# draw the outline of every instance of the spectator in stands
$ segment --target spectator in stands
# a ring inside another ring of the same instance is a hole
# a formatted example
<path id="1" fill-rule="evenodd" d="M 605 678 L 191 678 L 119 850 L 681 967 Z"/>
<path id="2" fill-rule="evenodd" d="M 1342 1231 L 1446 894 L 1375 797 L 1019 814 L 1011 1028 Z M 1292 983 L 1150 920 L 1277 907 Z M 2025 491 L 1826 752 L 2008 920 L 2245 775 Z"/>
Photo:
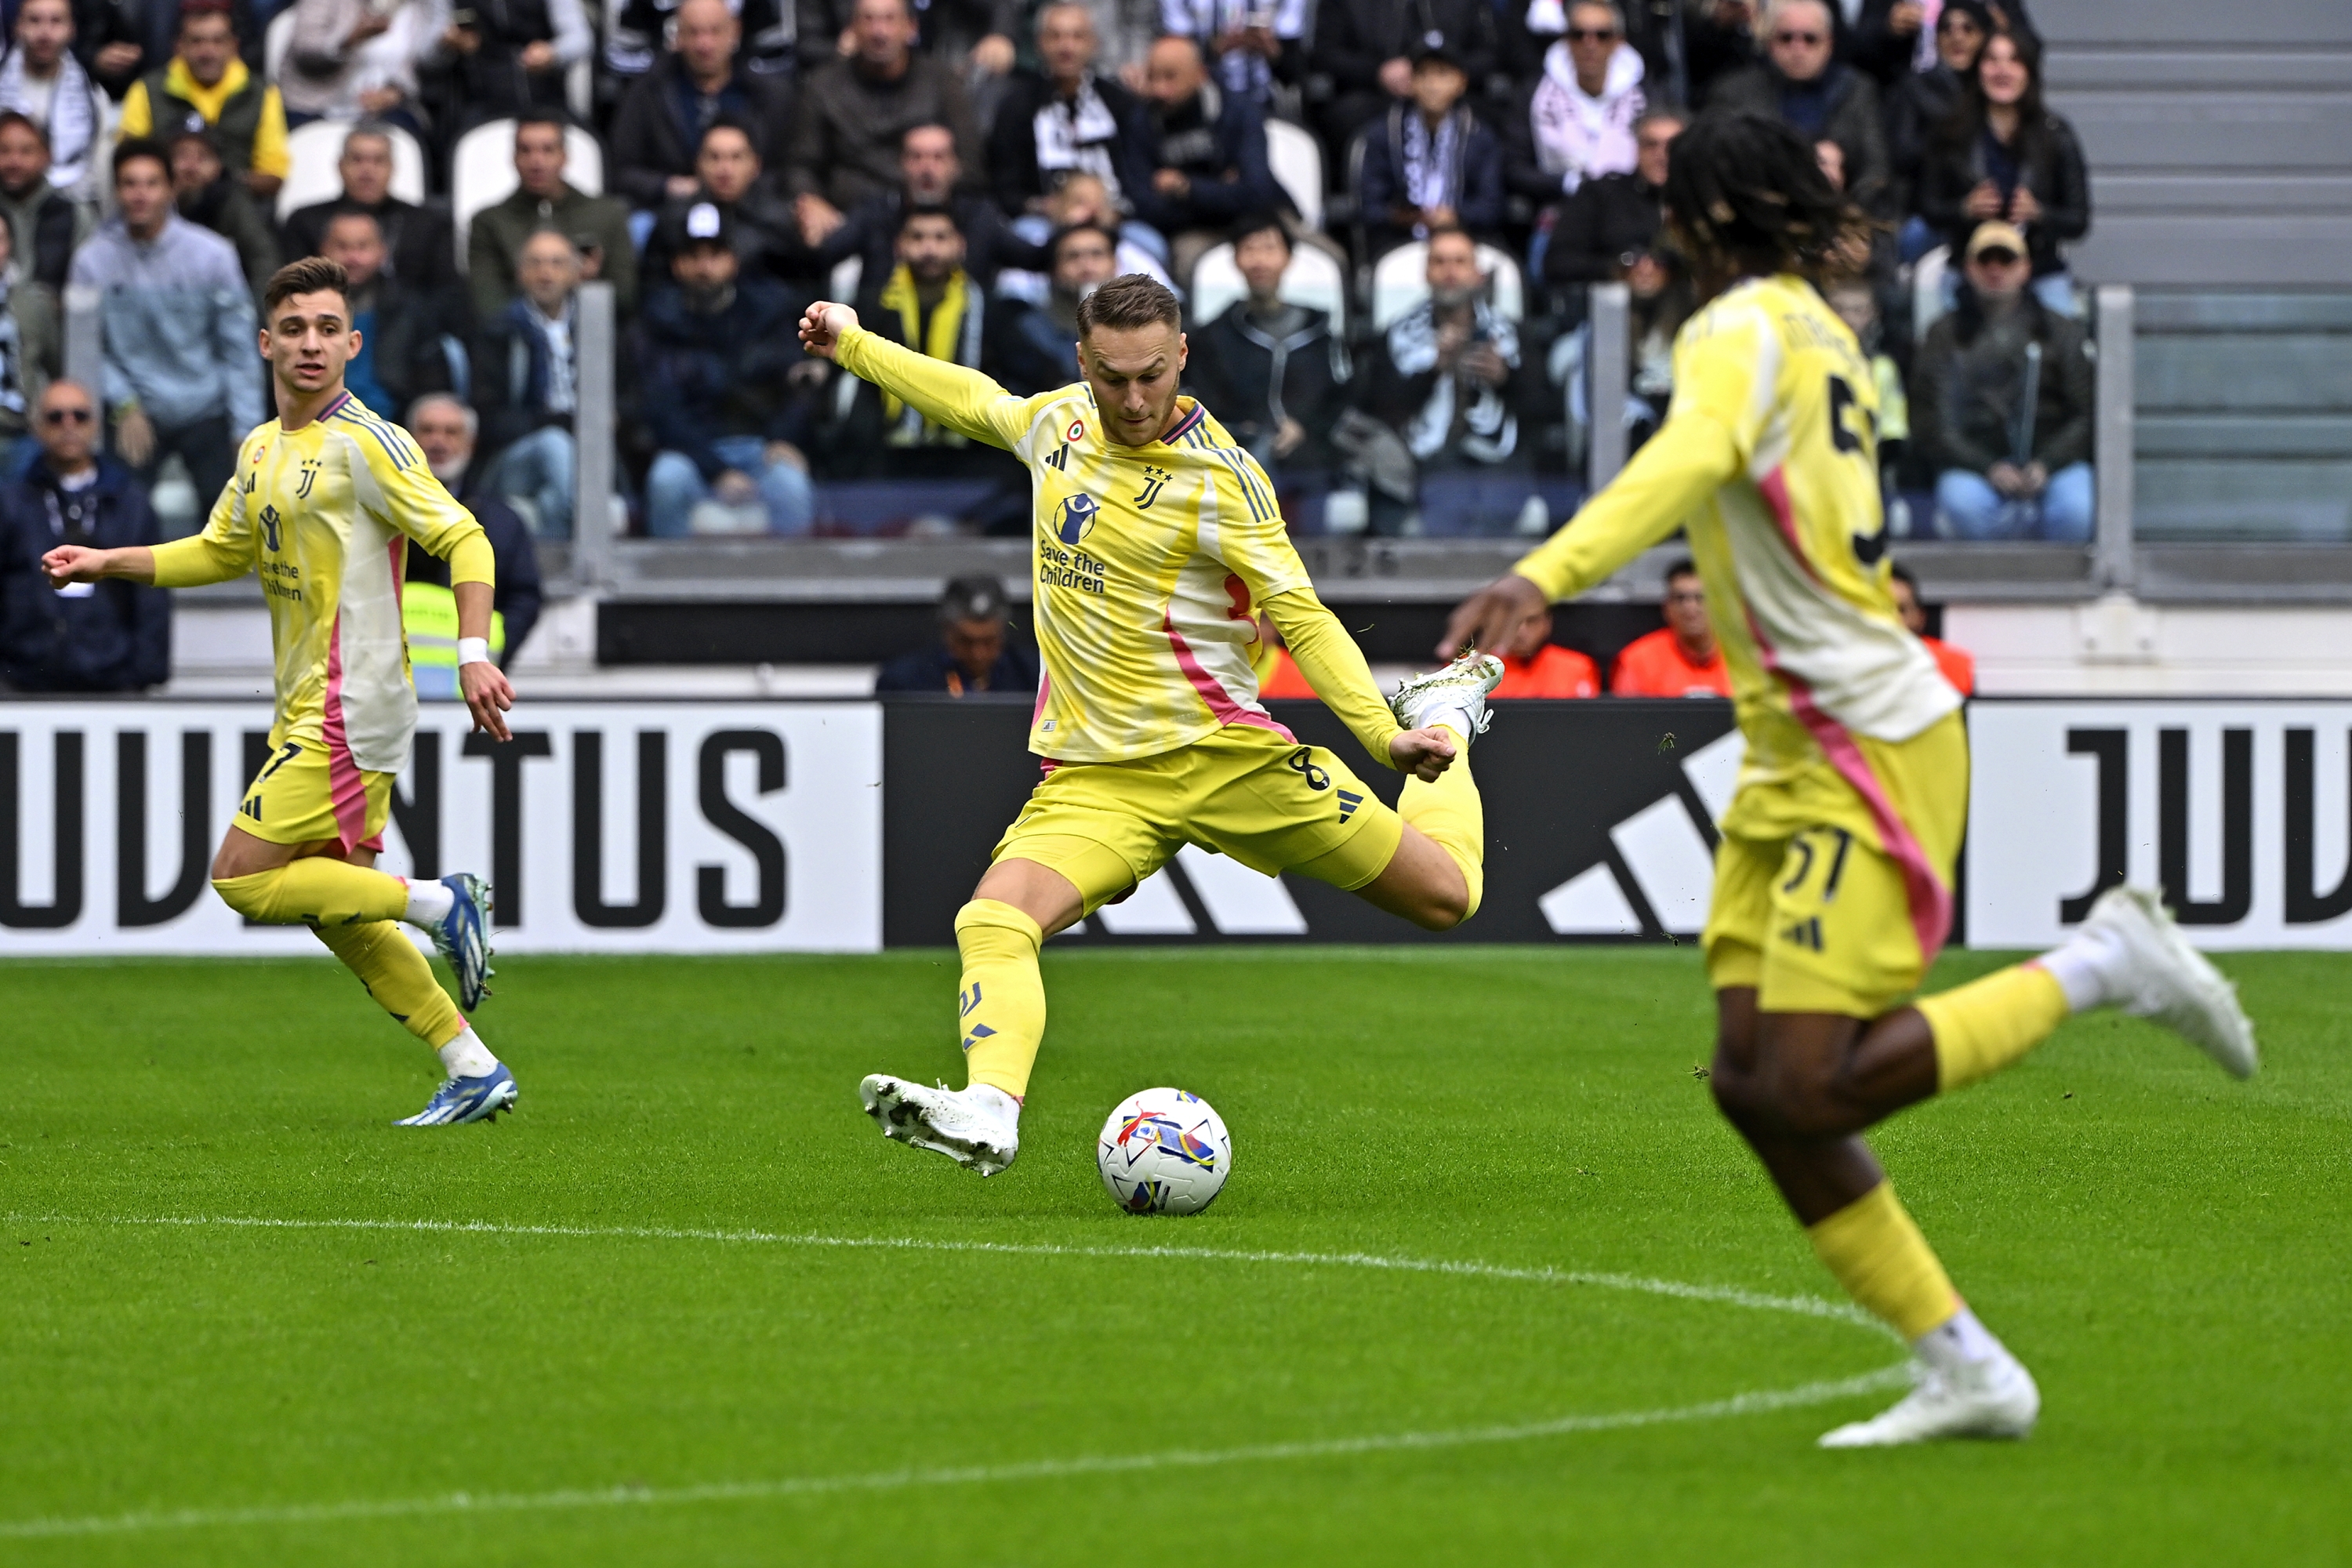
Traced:
<path id="1" fill-rule="evenodd" d="M 1885 116 L 1895 211 L 1906 215 L 1905 259 L 1911 260 L 1937 242 L 1931 229 L 1915 216 L 1923 168 L 1932 136 L 1958 110 L 1979 55 L 1993 26 L 1982 0 L 1944 0 L 1935 26 L 1936 63 L 1928 68 L 1897 78 L 1885 96 Z"/>
<path id="2" fill-rule="evenodd" d="M 1610 678 L 1610 692 L 1617 696 L 1678 697 L 1729 696 L 1728 673 L 1709 621 L 1704 587 L 1695 564 L 1685 557 L 1669 567 L 1665 578 L 1666 596 L 1661 612 L 1665 625 L 1626 646 L 1617 657 Z"/>
<path id="3" fill-rule="evenodd" d="M 346 121 L 365 119 L 395 123 L 422 138 L 419 68 L 436 47 L 440 25 L 448 12 L 441 0 L 296 0 L 292 30 L 278 79 L 289 126 L 321 118 Z"/>
<path id="4" fill-rule="evenodd" d="M 1166 265 L 1166 240 L 1148 225 L 1133 219 L 1122 220 L 1102 183 L 1089 173 L 1069 174 L 1050 200 L 1045 212 L 1025 214 L 1014 219 L 999 241 L 1000 266 L 992 289 L 1000 299 L 1041 302 L 1051 289 L 1045 269 L 1052 236 L 1068 228 L 1091 226 L 1109 229 L 1118 236 L 1113 276 L 1139 271 L 1174 289 L 1174 281 Z"/>
<path id="5" fill-rule="evenodd" d="M 1020 31 L 1021 0 L 922 0 L 909 8 L 913 47 L 948 66 L 961 79 L 980 83 L 1012 70 L 1020 51 L 1013 37 Z M 856 53 L 855 0 L 799 0 L 798 12 L 802 71 L 811 72 L 835 58 Z"/>
<path id="6" fill-rule="evenodd" d="M 1570 8 L 1567 36 L 1547 48 L 1539 79 L 1531 85 L 1507 129 L 1507 177 L 1512 190 L 1536 203 L 1550 203 L 1575 193 L 1585 181 L 1633 170 L 1636 163 L 1636 124 L 1646 105 L 1643 58 L 1623 38 L 1622 13 L 1611 0 L 1580 0 Z"/>
<path id="7" fill-rule="evenodd" d="M 234 247 L 220 237 L 180 219 L 174 209 L 169 154 L 156 141 L 129 138 L 116 146 L 111 162 L 119 215 L 104 223 L 74 257 L 69 280 L 101 291 L 106 402 L 114 416 L 116 449 L 151 486 L 163 458 L 178 454 L 205 506 L 229 480 L 241 437 L 263 420 L 255 303 Z"/>
<path id="8" fill-rule="evenodd" d="M 289 168 L 285 112 L 278 89 L 261 80 L 238 55 L 238 40 L 227 0 L 185 0 L 181 6 L 175 52 L 164 67 L 150 71 L 132 85 L 123 100 L 120 133 L 126 139 L 165 138 L 185 128 L 209 128 L 217 132 L 224 163 L 260 199 L 274 197 Z"/>
<path id="9" fill-rule="evenodd" d="M 1676 110 L 1663 109 L 1645 112 L 1634 125 L 1635 162 L 1633 169 L 1584 181 L 1558 208 L 1543 249 L 1542 272 L 1548 282 L 1569 289 L 1623 279 L 1640 260 L 1656 253 L 1663 223 L 1663 191 L 1672 142 L 1685 126 L 1685 118 Z"/>
<path id="10" fill-rule="evenodd" d="M 14 47 L 0 64 L 0 110 L 20 113 L 41 129 L 49 151 L 48 181 L 53 187 L 93 206 L 98 199 L 99 163 L 105 129 L 106 105 L 86 70 L 71 50 L 76 23 L 69 0 L 24 0 L 15 17 Z"/>
<path id="11" fill-rule="evenodd" d="M 982 692 L 1008 693 L 1026 698 L 1037 689 L 1038 669 L 1034 655 L 1009 636 L 1007 602 L 1003 585 L 991 575 L 968 575 L 949 582 L 939 609 L 940 634 L 938 643 L 888 662 L 877 675 L 876 692 L 945 692 L 957 698 Z"/>
<path id="12" fill-rule="evenodd" d="M 1035 29 L 1042 70 L 1015 75 L 999 106 L 989 144 L 990 172 L 997 199 L 1004 214 L 1043 213 L 1064 183 L 1075 174 L 1088 174 L 1098 179 L 1121 212 L 1132 209 L 1133 196 L 1150 179 L 1151 154 L 1145 107 L 1137 95 L 1119 83 L 1094 74 L 1097 41 L 1090 11 L 1076 0 L 1055 0 L 1040 10 Z"/>
<path id="13" fill-rule="evenodd" d="M 654 67 L 665 44 L 665 34 L 678 7 L 678 0 L 626 0 L 620 9 L 604 46 L 606 70 L 625 89 Z M 789 78 L 794 67 L 793 0 L 741 0 L 730 8 L 740 23 L 744 40 L 740 51 L 751 71 L 761 76 Z"/>
<path id="14" fill-rule="evenodd" d="M 11 277 L 62 290 L 75 252 L 95 229 L 98 216 L 92 206 L 69 198 L 48 181 L 49 160 L 46 137 L 39 125 L 19 112 L 0 110 L 0 216 L 4 216 L 14 238 Z"/>
<path id="15" fill-rule="evenodd" d="M 486 322 L 482 342 L 473 359 L 475 400 L 499 456 L 483 487 L 517 505 L 542 538 L 567 538 L 571 532 L 576 454 L 572 427 L 578 396 L 577 289 L 584 271 L 584 259 L 568 234 L 543 228 L 523 243 L 518 268 L 520 294 Z"/>
<path id="16" fill-rule="evenodd" d="M 945 124 L 923 124 L 908 129 L 900 143 L 898 184 L 859 204 L 830 235 L 821 254 L 827 268 L 850 255 L 863 258 L 863 278 L 883 277 L 896 262 L 896 246 L 904 213 L 915 207 L 942 207 L 951 212 L 966 242 L 968 268 L 984 288 L 992 285 L 1002 266 L 1045 266 L 1044 235 L 1034 243 L 1012 237 L 1003 215 L 991 196 L 967 184 L 954 134 Z"/>
<path id="17" fill-rule="evenodd" d="M 113 99 L 119 100 L 135 79 L 145 58 L 145 50 L 141 39 L 142 17 L 133 14 L 133 8 L 119 0 L 71 0 L 74 32 L 70 49 L 93 83 Z"/>
<path id="18" fill-rule="evenodd" d="M 679 233 L 688 208 L 707 202 L 720 212 L 745 277 L 797 278 L 814 272 L 817 258 L 802 244 L 790 207 L 761 183 L 762 164 L 751 125 L 723 115 L 704 131 L 696 161 L 697 187 L 688 197 L 668 202 L 649 237 L 642 269 L 648 278 L 661 279 L 669 277 L 671 257 L 665 246 Z"/>
<path id="19" fill-rule="evenodd" d="M 1039 304 L 1019 300 L 999 301 L 991 328 L 992 342 L 988 350 L 991 372 L 1008 391 L 1025 396 L 1069 385 L 1081 378 L 1075 348 L 1078 334 L 1075 315 L 1081 300 L 1116 276 L 1117 235 L 1097 224 L 1060 230 L 1050 246 L 1050 289 Z"/>
<path id="20" fill-rule="evenodd" d="M 1316 17 L 1307 70 L 1329 80 L 1332 94 L 1317 117 L 1327 144 L 1342 154 L 1358 130 L 1415 96 L 1412 80 L 1413 60 L 1419 53 L 1435 48 L 1460 62 L 1471 89 L 1482 91 L 1501 65 L 1496 7 L 1485 0 L 1430 0 L 1407 7 L 1387 0 L 1321 0 Z"/>
<path id="21" fill-rule="evenodd" d="M 813 248 L 826 245 L 850 208 L 897 188 L 902 177 L 899 163 L 905 134 L 918 126 L 940 124 L 950 128 L 959 167 L 967 172 L 978 169 L 984 147 L 972 107 L 954 70 L 940 59 L 913 53 L 917 31 L 906 0 L 857 0 L 852 27 L 855 50 L 814 70 L 802 89 L 785 179 L 806 244 Z"/>
<path id="22" fill-rule="evenodd" d="M 2089 541 L 2093 531 L 2094 476 L 2090 461 L 2095 378 L 2081 322 L 2048 307 L 2030 288 L 2025 238 L 2009 223 L 1988 222 L 1968 242 L 1965 287 L 1955 310 L 1935 321 L 1918 353 L 1912 410 L 1925 458 L 1937 472 L 1937 507 L 1953 532 L 1964 539 L 2029 538 L 2078 543 Z"/>
<path id="23" fill-rule="evenodd" d="M 1217 84 L 1224 93 L 1251 103 L 1262 112 L 1269 103 L 1275 82 L 1295 82 L 1301 74 L 1309 7 L 1307 0 L 1276 0 L 1265 6 L 1254 0 L 1161 0 L 1163 34 L 1191 40 L 1202 61 L 1213 61 Z"/>
<path id="24" fill-rule="evenodd" d="M 1503 158 L 1499 142 L 1463 101 L 1470 81 L 1462 63 L 1442 49 L 1423 48 L 1415 54 L 1411 80 L 1412 102 L 1392 107 L 1364 136 L 1358 197 L 1373 258 L 1444 226 L 1459 226 L 1480 237 L 1496 234 L 1505 216 Z"/>
<path id="25" fill-rule="evenodd" d="M 1501 655 L 1506 675 L 1490 696 L 1509 699 L 1590 699 L 1601 694 L 1599 668 L 1589 656 L 1551 642 L 1555 624 L 1552 609 L 1548 606 L 1524 620 Z"/>
<path id="26" fill-rule="evenodd" d="M 295 209 L 285 224 L 283 251 L 289 258 L 321 254 L 326 228 L 334 216 L 344 212 L 363 212 L 373 218 L 388 249 L 383 272 L 416 290 L 438 289 L 459 283 L 448 217 L 435 209 L 411 204 L 390 194 L 395 161 L 391 132 L 380 123 L 363 121 L 347 132 L 338 159 L 342 192 L 336 198 Z"/>
<path id="27" fill-rule="evenodd" d="M 516 119 L 513 159 L 520 184 L 508 197 L 473 216 L 468 243 L 468 275 L 478 320 L 488 324 L 501 315 L 516 293 L 519 260 L 526 241 L 539 230 L 552 228 L 572 239 L 590 277 L 613 283 L 618 308 L 624 314 L 635 309 L 636 294 L 636 251 L 629 233 L 626 205 L 613 198 L 584 195 L 563 178 L 567 154 L 564 121 L 551 110 L 530 110 Z"/>
<path id="28" fill-rule="evenodd" d="M 1248 286 L 1248 295 L 1192 333 L 1187 379 L 1196 396 L 1274 478 L 1292 527 L 1313 531 L 1334 459 L 1328 436 L 1347 407 L 1351 370 L 1345 343 L 1328 312 L 1288 302 L 1278 292 L 1294 250 L 1286 226 L 1271 214 L 1243 221 L 1234 237 L 1234 259 Z"/>
<path id="29" fill-rule="evenodd" d="M 790 132 L 790 81 L 782 76 L 756 74 L 740 53 L 741 26 L 725 0 L 683 0 L 675 15 L 674 43 L 628 90 L 614 121 L 607 144 L 614 192 L 641 209 L 694 197 L 699 182 L 696 167 L 703 134 L 723 116 L 747 130 L 762 162 L 779 160 Z"/>
<path id="30" fill-rule="evenodd" d="M 62 373 L 62 332 L 57 300 L 44 285 L 17 278 L 12 269 L 13 237 L 6 225 L 0 225 L 0 476 L 16 471 L 16 448 L 31 426 L 43 393 L 51 379 Z"/>
<path id="31" fill-rule="evenodd" d="M 1365 400 L 1367 413 L 1397 434 L 1419 468 L 1423 528 L 1431 533 L 1488 533 L 1512 525 L 1528 496 L 1528 464 L 1521 445 L 1520 417 L 1540 388 L 1539 373 L 1522 357 L 1517 326 L 1492 310 L 1473 239 L 1456 227 L 1431 234 L 1425 272 L 1430 296 L 1395 321 L 1373 347 Z M 1382 525 L 1381 507 L 1375 504 L 1373 523 Z"/>
<path id="32" fill-rule="evenodd" d="M 560 110 L 565 105 L 567 69 L 591 55 L 594 40 L 582 0 L 499 0 L 494 4 L 461 6 L 454 12 L 428 61 L 436 80 L 427 89 L 438 120 L 453 136 L 474 125 L 532 110 Z"/>
<path id="33" fill-rule="evenodd" d="M 1858 10 L 1850 15 L 1842 9 L 1832 20 L 1843 23 L 1839 57 L 1870 76 L 1880 90 L 1883 100 L 1888 89 L 1913 72 L 1919 60 L 1922 36 L 1931 14 L 1923 0 L 1863 0 Z"/>
<path id="34" fill-rule="evenodd" d="M 868 330 L 930 357 L 977 369 L 987 341 L 986 298 L 965 269 L 966 242 L 950 210 L 936 207 L 911 207 L 902 216 L 894 266 L 887 273 L 862 279 L 858 319 Z M 999 470 L 991 450 L 973 451 L 962 435 L 928 421 L 918 409 L 860 382 L 852 408 L 844 458 L 870 470 L 886 470 L 894 477 L 960 478 Z"/>
<path id="35" fill-rule="evenodd" d="M 2041 44 L 2031 35 L 2001 32 L 1987 38 L 1958 108 L 1932 139 L 1921 173 L 1917 204 L 1921 215 L 1958 254 L 1982 222 L 2002 220 L 2024 233 L 2035 292 L 2054 310 L 2073 312 L 2073 293 L 2061 245 L 2083 237 L 2090 226 L 2090 196 L 2084 155 L 2071 125 L 2042 102 Z"/>
<path id="36" fill-rule="evenodd" d="M 795 303 L 777 283 L 742 275 L 725 216 L 713 203 L 698 203 L 664 222 L 676 227 L 666 242 L 673 280 L 649 288 L 633 355 L 643 411 L 659 448 L 646 479 L 647 531 L 656 537 L 682 537 L 695 532 L 695 512 L 707 500 L 730 508 L 761 507 L 765 531 L 796 536 L 808 532 L 814 512 L 807 460 L 795 444 L 806 421 L 805 401 L 793 395 L 811 381 L 790 374 L 807 362 L 797 345 Z"/>
<path id="37" fill-rule="evenodd" d="M 363 210 L 353 209 L 337 214 L 330 222 L 320 253 L 344 267 L 352 325 L 360 334 L 360 347 L 348 361 L 344 384 L 369 409 L 388 419 L 423 395 L 452 388 L 451 349 L 462 343 L 466 326 L 455 289 L 414 289 L 385 271 L 387 252 L 377 219 Z"/>
<path id="38" fill-rule="evenodd" d="M 407 426 L 437 479 L 470 510 L 484 530 L 494 553 L 496 579 L 493 609 L 503 621 L 504 643 L 493 652 L 498 662 L 510 668 L 541 614 L 542 597 L 541 579 L 534 542 L 523 521 L 499 498 L 474 490 L 469 484 L 478 428 L 476 413 L 449 392 L 436 392 L 420 398 L 407 410 Z M 405 576 L 407 583 L 448 586 L 448 564 L 410 542 Z"/>
<path id="39" fill-rule="evenodd" d="M 143 489 L 122 466 L 100 453 L 96 408 L 88 390 L 75 382 L 52 381 L 37 402 L 40 454 L 22 478 L 0 485 L 0 684 L 23 690 L 58 692 L 134 691 L 164 684 L 171 668 L 171 595 L 163 589 L 121 580 L 50 590 L 37 565 L 42 553 L 64 543 L 111 549 L 160 543 L 157 526 Z"/>
<path id="40" fill-rule="evenodd" d="M 1748 111 L 1781 120 L 1811 142 L 1834 141 L 1843 153 L 1847 195 L 1868 213 L 1888 212 L 1890 170 L 1883 120 L 1874 86 L 1865 74 L 1833 58 L 1832 14 L 1827 0 L 1777 0 L 1767 16 L 1767 58 L 1717 82 L 1708 108 Z"/>
<path id="41" fill-rule="evenodd" d="M 1689 82 L 1690 102 L 1699 108 L 1712 107 L 1715 89 L 1723 79 L 1751 65 L 1759 50 L 1756 30 L 1760 0 L 1694 0 L 1684 24 L 1684 52 Z"/>
<path id="42" fill-rule="evenodd" d="M 1149 189 L 1135 195 L 1139 214 L 1170 240 L 1171 268 L 1179 283 L 1188 286 L 1193 262 L 1244 214 L 1288 208 L 1289 202 L 1270 172 L 1264 112 L 1256 100 L 1211 82 L 1197 45 L 1187 37 L 1169 37 L 1155 44 L 1148 59 L 1145 91 L 1150 100 L 1155 168 Z"/>
<path id="43" fill-rule="evenodd" d="M 1892 594 L 1903 623 L 1926 646 L 1947 681 L 1964 697 L 1974 696 L 1976 684 L 1974 658 L 1969 653 L 1927 634 L 1928 616 L 1920 600 L 1916 577 L 1906 566 L 1898 562 L 1890 563 Z"/>
<path id="44" fill-rule="evenodd" d="M 228 240 L 236 251 L 240 264 L 257 300 L 280 263 L 276 237 L 243 184 L 228 174 L 215 133 L 207 130 L 183 130 L 170 139 L 175 206 L 182 217 Z"/>

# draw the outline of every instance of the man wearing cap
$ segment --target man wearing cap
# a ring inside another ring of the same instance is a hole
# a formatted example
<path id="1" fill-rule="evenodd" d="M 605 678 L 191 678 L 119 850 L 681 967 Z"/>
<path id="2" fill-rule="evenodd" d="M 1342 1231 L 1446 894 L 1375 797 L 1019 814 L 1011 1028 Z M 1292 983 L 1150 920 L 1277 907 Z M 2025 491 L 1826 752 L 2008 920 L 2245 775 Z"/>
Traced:
<path id="1" fill-rule="evenodd" d="M 238 42 L 228 0 L 187 0 L 181 6 L 175 52 L 163 68 L 149 72 L 131 86 L 123 101 L 120 128 L 121 138 L 171 137 L 186 129 L 215 131 L 223 162 L 258 198 L 273 198 L 291 167 L 284 110 L 278 88 L 263 84 L 238 56 Z"/>
<path id="2" fill-rule="evenodd" d="M 720 503 L 715 521 L 731 523 L 748 514 L 777 534 L 806 534 L 814 512 L 807 465 L 797 445 L 808 418 L 807 379 L 793 373 L 807 362 L 795 339 L 793 303 L 775 281 L 741 273 L 730 218 L 714 203 L 698 202 L 664 219 L 661 248 L 669 258 L 670 279 L 651 289 L 636 327 L 635 353 L 644 417 L 659 447 L 646 479 L 647 531 L 656 537 L 682 537 L 697 531 L 698 513 L 707 501 Z"/>
<path id="3" fill-rule="evenodd" d="M 1937 517 L 1949 532 L 1964 539 L 2025 539 L 2087 542 L 2093 530 L 2094 477 L 2090 461 L 2095 381 L 2082 323 L 2047 309 L 2030 289 L 2031 267 L 2024 237 L 2013 225 L 1997 221 L 1979 225 L 1969 241 L 1957 308 L 1934 322 L 1918 353 L 1912 405 L 1915 437 L 1937 472 Z"/>
<path id="4" fill-rule="evenodd" d="M 1417 50 L 1412 70 L 1410 101 L 1391 108 L 1380 126 L 1364 140 L 1359 194 L 1374 256 L 1445 226 L 1458 226 L 1479 237 L 1492 233 L 1503 220 L 1505 205 L 1502 157 L 1497 140 L 1463 101 L 1470 80 L 1459 58 L 1444 48 Z"/>
<path id="5" fill-rule="evenodd" d="M 1329 79 L 1333 92 L 1316 118 L 1330 146 L 1345 148 L 1357 130 L 1412 96 L 1412 67 L 1418 51 L 1443 48 L 1461 63 L 1474 87 L 1482 89 L 1501 64 L 1497 7 L 1483 0 L 1426 0 L 1414 5 L 1398 5 L 1391 0 L 1323 0 L 1317 9 L 1307 68 L 1312 76 Z"/>
<path id="6" fill-rule="evenodd" d="M 939 611 L 940 637 L 933 645 L 894 659 L 883 667 L 877 679 L 876 692 L 943 692 L 959 698 L 978 693 L 1003 693 L 1026 699 L 1036 690 L 1038 672 L 1034 655 L 1009 636 L 1006 595 L 993 576 L 971 575 L 952 579 L 947 585 Z"/>

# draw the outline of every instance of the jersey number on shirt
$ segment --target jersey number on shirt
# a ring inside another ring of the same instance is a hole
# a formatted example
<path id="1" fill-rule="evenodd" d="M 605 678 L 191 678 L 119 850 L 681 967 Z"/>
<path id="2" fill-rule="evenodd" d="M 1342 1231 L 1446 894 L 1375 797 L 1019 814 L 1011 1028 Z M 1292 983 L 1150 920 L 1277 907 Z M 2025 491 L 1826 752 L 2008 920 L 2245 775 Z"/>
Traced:
<path id="1" fill-rule="evenodd" d="M 1860 434 L 1853 428 L 1848 419 L 1858 405 L 1853 388 L 1844 377 L 1832 374 L 1828 378 L 1830 433 L 1833 448 L 1840 453 L 1863 456 L 1874 485 L 1877 484 L 1876 416 L 1864 409 L 1864 428 Z M 1851 537 L 1857 561 L 1865 566 L 1874 566 L 1886 552 L 1887 538 L 1883 520 L 1879 531 L 1867 535 L 1856 533 Z"/>

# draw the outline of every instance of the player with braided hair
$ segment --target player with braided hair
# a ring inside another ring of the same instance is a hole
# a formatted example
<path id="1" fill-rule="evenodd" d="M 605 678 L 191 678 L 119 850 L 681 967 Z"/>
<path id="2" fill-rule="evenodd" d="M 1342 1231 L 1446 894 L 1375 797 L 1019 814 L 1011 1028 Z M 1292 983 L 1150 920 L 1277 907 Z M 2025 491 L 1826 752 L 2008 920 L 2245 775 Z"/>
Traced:
<path id="1" fill-rule="evenodd" d="M 1895 1327 L 1918 1355 L 1916 1390 L 1886 1413 L 1827 1433 L 1825 1447 L 1875 1446 L 1950 1436 L 2025 1436 L 2040 1411 L 2034 1380 L 1961 1300 L 1860 1133 L 1906 1106 L 1976 1081 L 2022 1056 L 2074 1011 L 2113 1005 L 2168 1026 L 2242 1078 L 2258 1065 L 2252 1032 L 2228 984 L 2181 938 L 2153 891 L 2116 888 L 2101 898 L 2071 942 L 2039 959 L 1925 999 L 1909 1001 L 1951 925 L 1953 868 L 1966 816 L 1969 752 L 1957 694 L 1895 612 L 1878 483 L 1875 379 L 1853 336 L 1818 290 L 1865 248 L 1864 221 L 1821 174 L 1807 142 L 1779 121 L 1748 114 L 1702 116 L 1676 139 L 1664 190 L 1669 237 L 1687 257 L 1706 302 L 1677 334 L 1669 416 L 1624 470 L 1559 532 L 1454 612 L 1443 649 L 1497 646 L 1531 614 L 1599 583 L 1645 548 L 1685 527 L 1715 618 L 1746 748 L 1738 793 L 1724 817 L 1704 950 L 1719 1019 L 1710 1085 L 1719 1108 L 1755 1151 L 1827 1267 L 1855 1300 Z"/>

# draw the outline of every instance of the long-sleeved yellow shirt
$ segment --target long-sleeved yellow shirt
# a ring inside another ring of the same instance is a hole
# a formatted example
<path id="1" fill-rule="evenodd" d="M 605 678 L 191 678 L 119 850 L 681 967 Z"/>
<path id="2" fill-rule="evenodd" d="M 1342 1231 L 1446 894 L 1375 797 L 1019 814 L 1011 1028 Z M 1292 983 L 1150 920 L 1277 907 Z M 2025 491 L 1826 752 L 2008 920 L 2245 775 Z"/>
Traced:
<path id="1" fill-rule="evenodd" d="M 1251 659 L 1260 606 L 1274 619 L 1308 682 L 1377 761 L 1392 768 L 1388 743 L 1400 731 L 1359 648 L 1319 599 L 1285 531 L 1266 474 L 1196 402 L 1180 399 L 1178 418 L 1158 440 L 1133 447 L 1108 441 L 1085 384 L 1021 399 L 980 373 L 924 356 L 859 328 L 843 333 L 836 354 L 841 366 L 919 410 L 930 422 L 1009 450 L 1031 470 L 1034 499 L 1034 616 L 1044 669 L 1029 749 L 1058 762 L 1118 762 L 1160 754 L 1235 723 L 1279 729 L 1260 704 Z"/>

